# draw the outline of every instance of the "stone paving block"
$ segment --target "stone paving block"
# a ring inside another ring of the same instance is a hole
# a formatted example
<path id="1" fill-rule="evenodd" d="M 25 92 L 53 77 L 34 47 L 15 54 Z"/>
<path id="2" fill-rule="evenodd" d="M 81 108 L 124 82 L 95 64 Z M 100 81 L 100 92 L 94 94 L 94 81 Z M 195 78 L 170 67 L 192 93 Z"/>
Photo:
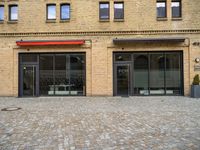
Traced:
<path id="1" fill-rule="evenodd" d="M 52 98 L 42 98 L 5 98 L 0 98 L 0 109 L 7 107 L 14 106 L 20 107 L 23 109 L 16 111 L 0 111 L 0 150 L 7 150 L 21 149 L 30 150 L 52 150 L 56 149 L 61 150 L 109 150 L 150 149 L 185 149 L 200 150 L 200 100 L 193 99 L 185 97 L 132 97 L 128 98 L 100 97 Z"/>

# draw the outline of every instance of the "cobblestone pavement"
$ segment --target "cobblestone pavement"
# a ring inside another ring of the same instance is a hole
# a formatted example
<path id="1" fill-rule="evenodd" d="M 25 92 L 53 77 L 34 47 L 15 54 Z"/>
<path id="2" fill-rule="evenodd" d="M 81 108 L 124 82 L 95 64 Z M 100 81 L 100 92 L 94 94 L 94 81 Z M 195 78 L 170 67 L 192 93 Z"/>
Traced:
<path id="1" fill-rule="evenodd" d="M 20 107 L 23 109 L 16 111 L 0 111 L 0 150 L 13 150 L 17 149 L 32 150 L 42 149 L 43 150 L 64 150 L 108 150 L 145 149 L 149 150 L 158 149 L 174 150 L 179 149 L 183 150 L 190 149 L 195 150 L 200 149 L 200 99 L 193 99 L 185 97 L 132 97 L 128 98 L 114 97 L 64 97 L 60 98 L 56 97 L 50 98 L 43 97 L 39 98 L 6 98 L 0 97 L 0 109 L 8 107 Z"/>

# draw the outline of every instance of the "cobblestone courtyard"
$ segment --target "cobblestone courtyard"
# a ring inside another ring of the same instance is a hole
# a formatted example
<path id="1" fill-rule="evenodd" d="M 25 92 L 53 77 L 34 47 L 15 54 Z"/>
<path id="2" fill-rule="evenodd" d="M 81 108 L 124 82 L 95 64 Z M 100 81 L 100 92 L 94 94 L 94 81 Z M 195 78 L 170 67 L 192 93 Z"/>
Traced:
<path id="1" fill-rule="evenodd" d="M 200 150 L 200 99 L 192 99 L 185 97 L 132 97 L 128 98 L 114 97 L 98 97 L 94 98 L 90 97 L 73 97 L 59 98 L 55 97 L 51 98 L 1 98 L 0 99 L 0 109 L 8 107 L 20 107 L 23 109 L 16 111 L 0 111 L 0 150 L 13 150 L 18 149 L 33 150 L 37 149 L 52 150 L 56 149 L 63 150 L 97 150 L 106 149 L 104 150 L 133 149 L 193 149 Z"/>

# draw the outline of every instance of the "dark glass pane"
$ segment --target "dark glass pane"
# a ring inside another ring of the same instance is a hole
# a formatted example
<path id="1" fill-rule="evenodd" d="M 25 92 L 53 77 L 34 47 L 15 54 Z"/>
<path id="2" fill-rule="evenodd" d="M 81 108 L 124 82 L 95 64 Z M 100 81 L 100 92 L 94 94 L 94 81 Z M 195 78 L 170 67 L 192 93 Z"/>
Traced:
<path id="1" fill-rule="evenodd" d="M 85 55 L 77 54 L 78 55 L 72 54 L 73 55 L 63 54 L 58 54 L 54 55 L 41 55 L 40 58 L 40 91 L 41 95 L 85 95 Z M 56 67 L 53 67 L 53 63 L 54 65 Z"/>
<path id="2" fill-rule="evenodd" d="M 131 54 L 127 53 L 128 54 L 115 54 L 115 61 L 131 61 Z"/>
<path id="3" fill-rule="evenodd" d="M 165 94 L 164 81 L 164 77 L 165 63 L 165 59 L 163 53 L 160 53 L 156 54 L 150 54 L 150 80 L 149 78 L 150 86 L 149 84 L 150 88 L 150 94 Z"/>
<path id="4" fill-rule="evenodd" d="M 123 3 L 115 3 L 114 6 L 114 18 L 117 19 L 123 19 L 124 17 L 124 7 Z"/>
<path id="5" fill-rule="evenodd" d="M 71 88 L 70 94 L 73 95 L 85 95 L 85 56 L 83 55 L 78 54 L 76 55 L 70 55 L 70 90 Z"/>
<path id="6" fill-rule="evenodd" d="M 134 57 L 134 72 L 133 70 L 134 76 L 134 94 L 139 95 L 149 95 L 148 84 L 148 69 L 149 71 L 148 55 L 146 54 L 135 54 Z"/>
<path id="7" fill-rule="evenodd" d="M 157 16 L 158 18 L 162 18 L 166 17 L 166 2 L 157 2 Z"/>
<path id="8" fill-rule="evenodd" d="M 173 2 L 171 3 L 172 11 L 172 16 L 173 18 L 180 17 L 181 17 L 181 13 L 180 2 Z"/>
<path id="9" fill-rule="evenodd" d="M 34 66 L 24 66 L 23 69 L 23 96 L 35 96 L 36 94 L 36 67 Z"/>
<path id="10" fill-rule="evenodd" d="M 68 88 L 70 87 L 69 82 L 69 69 L 67 68 L 68 60 L 66 55 L 56 55 L 55 58 L 55 95 L 67 95 L 71 94 L 69 92 L 70 89 Z"/>
<path id="11" fill-rule="evenodd" d="M 18 20 L 18 6 L 11 6 L 9 7 L 10 11 L 10 20 Z"/>
<path id="12" fill-rule="evenodd" d="M 129 95 L 129 81 L 130 83 L 129 78 L 129 65 L 119 65 L 119 67 L 118 65 L 116 69 L 117 73 L 117 80 L 116 78 L 117 82 L 117 95 Z"/>
<path id="13" fill-rule="evenodd" d="M 109 19 L 109 3 L 100 3 L 100 19 Z"/>
<path id="14" fill-rule="evenodd" d="M 49 20 L 54 19 L 56 19 L 56 5 L 47 5 L 47 10 L 48 8 L 47 12 L 48 11 L 47 19 L 51 19 Z"/>
<path id="15" fill-rule="evenodd" d="M 22 54 L 21 56 L 21 60 L 23 63 L 28 62 L 37 62 L 37 56 L 39 55 L 35 54 Z"/>
<path id="16" fill-rule="evenodd" d="M 4 20 L 4 6 L 0 6 L 0 21 Z"/>
<path id="17" fill-rule="evenodd" d="M 165 74 L 166 78 L 166 94 L 172 94 L 174 95 L 181 94 L 181 62 L 180 53 L 169 53 L 167 54 L 166 55 L 166 76 Z"/>
<path id="18" fill-rule="evenodd" d="M 53 54 L 52 56 L 50 55 L 40 55 L 40 67 L 39 65 L 40 71 L 40 95 L 54 95 L 54 88 L 53 71 Z"/>
<path id="19" fill-rule="evenodd" d="M 67 60 L 66 56 L 67 55 L 55 55 L 55 70 L 66 70 L 66 58 Z"/>
<path id="20" fill-rule="evenodd" d="M 61 20 L 66 20 L 70 18 L 70 5 L 68 4 L 64 4 L 66 5 L 61 5 Z"/>

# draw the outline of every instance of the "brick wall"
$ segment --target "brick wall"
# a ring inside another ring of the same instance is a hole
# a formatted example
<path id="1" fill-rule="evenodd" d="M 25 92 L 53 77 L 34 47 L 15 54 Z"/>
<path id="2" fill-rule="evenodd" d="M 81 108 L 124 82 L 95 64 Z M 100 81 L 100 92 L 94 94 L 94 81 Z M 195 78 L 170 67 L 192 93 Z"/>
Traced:
<path id="1" fill-rule="evenodd" d="M 182 20 L 172 21 L 171 16 L 171 0 L 167 0 L 167 4 L 168 8 L 167 12 L 168 14 L 167 21 L 157 21 L 156 16 L 156 0 L 149 0 L 151 1 L 143 0 L 124 0 L 124 4 L 125 16 L 124 22 L 114 22 L 114 13 L 113 6 L 114 0 L 108 0 L 110 3 L 110 11 L 111 17 L 109 22 L 99 22 L 99 0 L 78 0 L 74 1 L 70 0 L 27 0 L 1 0 L 0 3 L 1 4 L 5 5 L 5 22 L 0 24 L 0 33 L 3 32 L 46 32 L 53 31 L 57 32 L 80 31 L 111 31 L 136 30 L 169 30 L 192 29 L 200 29 L 199 15 L 200 17 L 200 4 L 198 0 L 190 1 L 192 0 L 182 0 Z M 57 6 L 57 18 L 56 22 L 50 23 L 46 23 L 46 4 L 54 2 Z M 17 24 L 13 24 L 8 22 L 8 4 L 19 4 L 19 19 Z M 60 23 L 60 3 L 67 2 L 71 4 L 71 17 L 70 21 Z"/>
<path id="2" fill-rule="evenodd" d="M 113 96 L 113 51 L 122 51 L 122 46 L 113 45 L 112 40 L 114 38 L 142 38 L 181 37 L 187 38 L 186 43 L 173 45 L 167 44 L 150 44 L 128 45 L 123 45 L 124 51 L 169 51 L 182 50 L 184 55 L 184 83 L 185 95 L 189 95 L 190 91 L 190 85 L 195 74 L 200 74 L 200 71 L 194 71 L 194 59 L 200 56 L 200 46 L 194 46 L 193 42 L 200 42 L 200 24 L 199 20 L 200 12 L 200 4 L 198 1 L 182 0 L 183 16 L 181 20 L 172 21 L 171 17 L 170 0 L 168 0 L 168 19 L 165 21 L 157 21 L 156 16 L 156 1 L 138 0 L 124 0 L 125 14 L 124 22 L 113 22 L 113 0 L 110 1 L 111 7 L 110 11 L 111 17 L 109 22 L 99 22 L 99 0 L 78 0 L 74 1 L 70 0 L 61 0 L 57 1 L 53 0 L 28 0 L 14 0 L 4 1 L 0 0 L 0 4 L 4 4 L 6 14 L 4 22 L 0 23 L 0 96 L 18 96 L 18 53 L 23 52 L 86 52 L 86 90 L 87 96 Z M 79 47 L 66 46 L 60 47 L 31 47 L 25 48 L 17 47 L 15 42 L 22 39 L 25 40 L 55 40 L 78 39 L 86 39 L 86 45 Z M 71 3 L 71 18 L 69 22 L 60 22 L 59 13 L 60 10 L 59 5 L 63 2 L 67 2 Z M 50 23 L 46 22 L 46 3 L 57 3 L 57 18 L 56 22 Z M 8 4 L 19 4 L 19 21 L 15 24 L 8 22 Z"/>

